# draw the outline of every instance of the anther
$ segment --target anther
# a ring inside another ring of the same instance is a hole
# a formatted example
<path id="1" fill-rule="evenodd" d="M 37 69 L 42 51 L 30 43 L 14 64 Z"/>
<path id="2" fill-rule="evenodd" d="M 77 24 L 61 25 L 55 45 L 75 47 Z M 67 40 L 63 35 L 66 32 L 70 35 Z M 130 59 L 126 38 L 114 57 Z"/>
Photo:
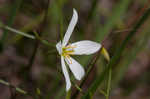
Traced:
<path id="1" fill-rule="evenodd" d="M 70 56 L 69 55 L 65 56 L 68 58 L 65 59 L 67 59 L 69 64 L 72 64 L 72 61 Z"/>

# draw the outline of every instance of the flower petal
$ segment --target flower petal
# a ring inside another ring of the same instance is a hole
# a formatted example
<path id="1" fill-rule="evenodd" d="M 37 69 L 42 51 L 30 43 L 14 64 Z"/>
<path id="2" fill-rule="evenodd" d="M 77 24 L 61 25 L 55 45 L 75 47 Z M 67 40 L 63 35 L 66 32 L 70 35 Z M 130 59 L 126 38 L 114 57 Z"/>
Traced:
<path id="1" fill-rule="evenodd" d="M 77 80 L 81 80 L 85 73 L 85 72 L 83 68 L 77 61 L 70 57 L 69 58 L 65 58 L 65 60 L 69 66 L 70 69 Z"/>
<path id="2" fill-rule="evenodd" d="M 72 33 L 76 24 L 78 19 L 78 15 L 76 10 L 74 8 L 73 10 L 73 15 L 68 27 L 67 31 L 66 31 L 62 44 L 63 46 L 67 46 L 65 45 L 67 44 Z"/>
<path id="3" fill-rule="evenodd" d="M 71 84 L 68 72 L 65 64 L 64 58 L 65 57 L 61 56 L 61 60 L 62 70 L 65 77 L 66 83 L 66 91 L 67 91 L 71 88 Z"/>
<path id="4" fill-rule="evenodd" d="M 79 41 L 71 44 L 72 47 L 73 45 L 74 49 L 73 48 L 74 52 L 73 54 L 76 55 L 87 55 L 92 54 L 96 52 L 101 48 L 101 44 L 91 41 L 87 40 L 82 40 L 84 41 Z"/>
<path id="5" fill-rule="evenodd" d="M 61 41 L 60 41 L 56 44 L 56 48 L 60 55 L 62 52 L 62 48 Z"/>

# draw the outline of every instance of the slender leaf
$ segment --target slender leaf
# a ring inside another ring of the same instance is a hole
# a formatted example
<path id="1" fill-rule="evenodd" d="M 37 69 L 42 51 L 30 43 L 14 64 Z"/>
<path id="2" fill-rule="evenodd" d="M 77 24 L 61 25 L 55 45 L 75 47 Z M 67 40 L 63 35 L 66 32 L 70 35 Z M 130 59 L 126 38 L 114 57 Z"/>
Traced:
<path id="1" fill-rule="evenodd" d="M 95 91 L 96 91 L 98 87 L 102 82 L 104 80 L 105 76 L 109 70 L 111 68 L 116 64 L 122 53 L 126 47 L 127 43 L 130 41 L 137 31 L 139 27 L 143 24 L 145 20 L 149 17 L 150 13 L 150 8 L 148 9 L 147 10 L 137 23 L 134 27 L 133 29 L 127 36 L 120 46 L 117 50 L 114 55 L 110 61 L 110 62 L 105 70 L 99 75 L 98 76 L 94 81 L 90 87 L 87 92 L 82 98 L 83 99 L 88 99 L 89 95 L 90 92 L 92 95 L 93 95 Z"/>
<path id="2" fill-rule="evenodd" d="M 22 2 L 22 0 L 16 0 L 10 12 L 10 16 L 8 22 L 8 26 L 12 26 L 16 15 L 19 9 Z M 5 29 L 4 31 L 1 39 L 0 42 L 2 44 L 1 47 L 4 45 L 6 38 L 8 34 L 8 30 Z"/>

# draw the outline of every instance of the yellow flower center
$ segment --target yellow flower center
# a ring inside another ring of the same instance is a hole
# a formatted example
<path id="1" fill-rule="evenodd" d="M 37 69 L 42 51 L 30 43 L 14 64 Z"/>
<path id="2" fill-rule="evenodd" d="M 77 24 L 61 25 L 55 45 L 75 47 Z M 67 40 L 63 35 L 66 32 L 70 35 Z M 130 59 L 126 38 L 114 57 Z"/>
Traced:
<path id="1" fill-rule="evenodd" d="M 62 56 L 64 56 L 67 60 L 68 58 L 68 61 L 71 65 L 72 63 L 70 55 L 73 55 L 74 51 L 74 48 L 77 46 L 73 46 L 69 45 L 67 46 L 62 48 Z"/>

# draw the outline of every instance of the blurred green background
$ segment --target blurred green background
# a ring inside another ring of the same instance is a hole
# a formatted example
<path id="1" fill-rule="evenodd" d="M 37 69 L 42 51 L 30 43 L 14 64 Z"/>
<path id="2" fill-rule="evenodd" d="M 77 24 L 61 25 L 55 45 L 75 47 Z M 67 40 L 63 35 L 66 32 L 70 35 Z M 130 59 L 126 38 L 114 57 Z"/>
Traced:
<path id="1" fill-rule="evenodd" d="M 109 99 L 150 99 L 150 60 L 150 43 L 149 39 L 150 35 L 150 20 L 149 16 L 150 10 L 150 0 L 0 0 L 0 22 L 10 27 L 29 34 L 33 35 L 36 31 L 42 39 L 47 40 L 50 44 L 55 46 L 60 39 L 61 35 L 64 35 L 71 19 L 74 7 L 77 11 L 79 16 L 78 22 L 71 37 L 70 42 L 73 42 L 81 40 L 92 40 L 102 44 L 107 50 L 110 56 L 110 62 L 107 62 L 104 57 L 100 54 L 95 63 L 91 64 L 92 68 L 88 76 L 85 77 L 85 81 L 82 87 L 83 92 L 75 93 L 79 91 L 78 87 L 82 81 L 76 81 L 71 73 L 73 85 L 71 91 L 71 99 L 79 99 L 83 98 L 86 99 L 90 98 L 97 99 L 105 99 L 104 95 L 100 91 L 107 91 L 108 70 L 112 67 L 112 75 L 110 95 Z M 0 99 L 64 99 L 66 95 L 64 77 L 61 72 L 60 56 L 58 54 L 55 47 L 43 45 L 40 41 L 27 38 L 8 30 L 0 26 L 0 91 Z M 75 56 L 74 58 L 82 64 L 87 72 L 91 62 L 99 53 L 87 56 Z M 15 90 L 16 87 L 22 89 L 29 94 L 23 94 Z M 1 81 L 7 81 L 10 85 L 4 84 Z"/>

